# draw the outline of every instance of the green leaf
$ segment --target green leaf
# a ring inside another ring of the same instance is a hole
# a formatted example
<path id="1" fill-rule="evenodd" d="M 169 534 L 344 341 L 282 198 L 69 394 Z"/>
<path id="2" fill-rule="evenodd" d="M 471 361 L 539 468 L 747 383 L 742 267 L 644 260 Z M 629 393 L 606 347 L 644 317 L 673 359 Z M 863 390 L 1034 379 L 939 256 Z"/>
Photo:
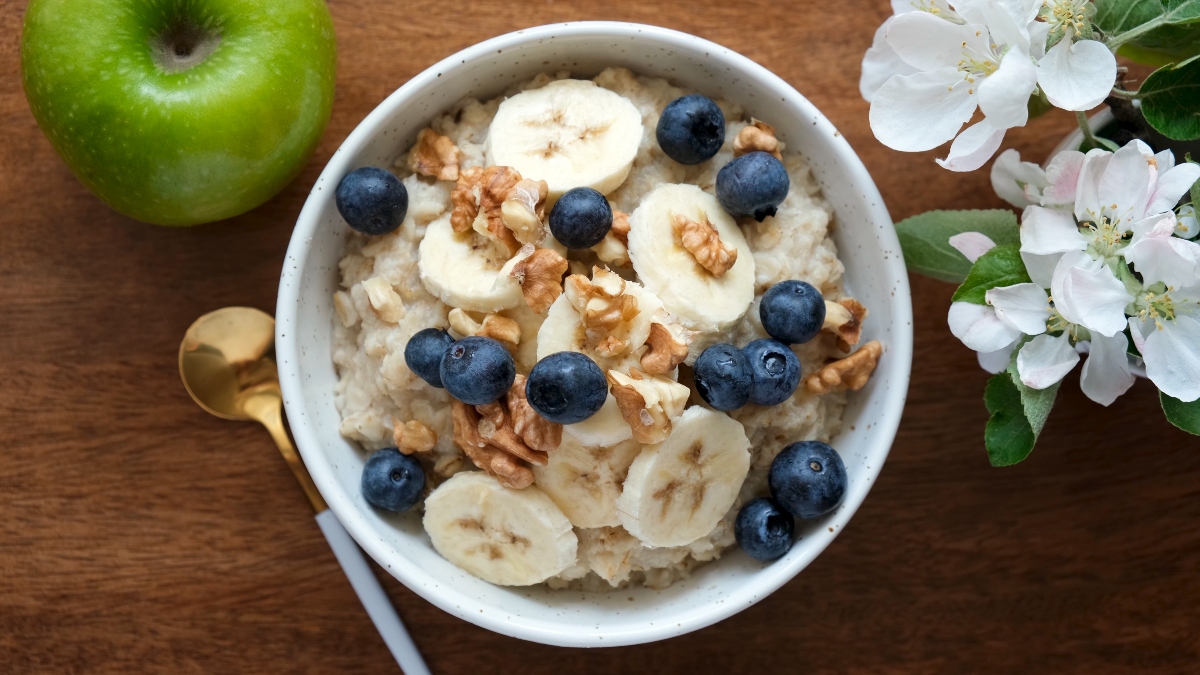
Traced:
<path id="1" fill-rule="evenodd" d="M 985 428 L 985 446 L 991 465 L 998 467 L 1015 465 L 1025 459 L 1031 452 L 1036 441 L 1036 437 L 1024 413 L 1020 394 L 1008 373 L 1002 372 L 989 379 L 985 389 L 984 402 L 990 416 Z"/>
<path id="2" fill-rule="evenodd" d="M 1185 402 L 1160 392 L 1160 401 L 1165 414 L 1170 423 L 1183 430 L 1194 435 L 1200 435 L 1200 400 L 1189 402 Z"/>
<path id="3" fill-rule="evenodd" d="M 1165 136 L 1174 140 L 1189 140 L 1200 138 L 1200 56 L 1196 56 L 1176 65 L 1161 68 L 1146 78 L 1139 91 L 1143 113 L 1148 123 Z"/>
<path id="4" fill-rule="evenodd" d="M 986 210 L 934 210 L 904 219 L 896 224 L 896 229 L 908 269 L 913 272 L 944 281 L 960 284 L 966 277 L 972 266 L 969 260 L 948 244 L 949 237 L 965 232 L 981 232 L 998 244 L 1019 243 L 1019 227 L 1014 213 L 1004 209 Z"/>
<path id="5" fill-rule="evenodd" d="M 1011 243 L 997 246 L 983 255 L 972 265 L 966 278 L 956 291 L 952 298 L 954 302 L 962 301 L 985 305 L 985 292 L 993 288 L 1013 285 L 1031 281 L 1019 252 L 1019 244 Z"/>
<path id="6" fill-rule="evenodd" d="M 1008 369 L 990 378 L 985 389 L 985 405 L 991 416 L 985 428 L 985 444 L 991 464 L 995 466 L 1010 466 L 1022 461 L 1031 453 L 1042 430 L 1055 401 L 1060 382 L 1042 390 L 1035 390 L 1021 383 L 1016 365 L 1016 357 L 1020 347 L 1014 352 Z"/>
<path id="7" fill-rule="evenodd" d="M 1105 41 L 1108 46 L 1122 55 L 1153 66 L 1161 66 L 1182 61 L 1200 52 L 1200 43 L 1197 39 L 1196 24 L 1200 22 L 1200 0 L 1095 0 L 1096 12 L 1094 22 L 1105 34 Z"/>
<path id="8" fill-rule="evenodd" d="M 1139 63 L 1152 66 L 1156 68 L 1185 60 L 1200 53 L 1200 23 L 1161 26 L 1120 47 L 1118 54 Z"/>
<path id="9" fill-rule="evenodd" d="M 1038 390 L 1028 387 L 1021 382 L 1017 367 L 1016 357 L 1019 349 L 1013 351 L 1013 356 L 1007 371 L 1015 387 L 1019 392 L 1025 418 L 1030 425 L 1035 439 L 1039 436 L 1043 428 L 1055 401 L 1061 382 L 1055 384 L 1045 389 Z"/>

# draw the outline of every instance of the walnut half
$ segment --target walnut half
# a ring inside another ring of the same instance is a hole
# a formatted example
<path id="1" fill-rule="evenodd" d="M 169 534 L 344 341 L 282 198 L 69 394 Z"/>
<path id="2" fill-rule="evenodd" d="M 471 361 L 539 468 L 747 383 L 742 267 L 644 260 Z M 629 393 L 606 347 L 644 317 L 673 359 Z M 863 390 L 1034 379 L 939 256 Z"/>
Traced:
<path id="1" fill-rule="evenodd" d="M 432 451 L 436 445 L 438 438 L 435 431 L 419 420 L 412 420 L 403 424 L 398 419 L 393 419 L 393 441 L 401 453 L 408 455 Z"/>
<path id="2" fill-rule="evenodd" d="M 419 133 L 416 144 L 408 157 L 408 167 L 416 173 L 442 180 L 457 180 L 459 176 L 459 164 L 461 152 L 449 137 L 439 134 L 427 127 Z"/>
<path id="3" fill-rule="evenodd" d="M 533 474 L 528 465 L 545 466 L 548 461 L 548 453 L 558 448 L 561 441 L 562 427 L 542 417 L 528 404 L 524 394 L 525 377 L 519 374 L 504 399 L 474 407 L 456 400 L 452 404 L 455 440 L 475 465 L 492 475 L 503 485 L 516 489 L 523 489 L 533 482 Z"/>
<path id="4" fill-rule="evenodd" d="M 681 214 L 674 214 L 672 222 L 673 228 L 683 247 L 692 254 L 697 263 L 715 277 L 721 277 L 736 263 L 738 251 L 720 240 L 719 233 L 706 216 L 702 214 L 701 221 L 695 221 Z"/>
<path id="5" fill-rule="evenodd" d="M 742 129 L 734 140 L 733 153 L 735 157 L 758 151 L 765 152 L 772 155 L 781 160 L 780 144 L 775 135 L 774 127 L 760 120 L 752 119 L 751 124 Z"/>
<path id="6" fill-rule="evenodd" d="M 838 348 L 844 352 L 849 352 L 852 346 L 857 345 L 861 338 L 862 324 L 868 314 L 867 308 L 853 298 L 845 298 L 836 303 L 825 301 L 826 313 L 822 329 L 836 336 Z"/>
<path id="7" fill-rule="evenodd" d="M 553 249 L 537 249 L 530 255 L 516 264 L 509 275 L 519 283 L 525 303 L 536 313 L 544 313 L 563 291 L 563 275 L 567 270 L 569 262 Z"/>
<path id="8" fill-rule="evenodd" d="M 647 342 L 649 349 L 640 359 L 640 363 L 645 372 L 652 375 L 659 375 L 667 373 L 675 368 L 687 358 L 692 334 L 677 323 L 666 324 L 656 321 L 651 324 Z"/>
<path id="9" fill-rule="evenodd" d="M 807 390 L 818 395 L 844 390 L 858 391 L 866 384 L 875 368 L 882 353 L 882 344 L 878 341 L 871 341 L 849 356 L 827 364 L 805 380 Z"/>
<path id="10" fill-rule="evenodd" d="M 460 308 L 450 310 L 448 317 L 450 327 L 461 336 L 472 336 L 489 337 L 515 346 L 520 344 L 521 338 L 521 332 L 520 325 L 513 319 L 494 313 L 487 314 L 481 322 L 477 322 L 466 312 Z"/>
<path id="11" fill-rule="evenodd" d="M 481 416 L 474 407 L 460 401 L 452 400 L 452 415 L 455 441 L 475 465 L 497 479 L 504 486 L 515 489 L 524 489 L 534 482 L 534 474 L 528 465 L 516 457 L 491 444 L 481 434 L 479 430 Z"/>
<path id="12" fill-rule="evenodd" d="M 644 444 L 660 443 L 669 436 L 673 420 L 681 415 L 690 395 L 690 389 L 668 378 L 655 376 L 648 378 L 634 368 L 628 376 L 614 370 L 608 371 L 607 378 L 613 395 L 624 420 L 629 424 L 637 441 Z"/>

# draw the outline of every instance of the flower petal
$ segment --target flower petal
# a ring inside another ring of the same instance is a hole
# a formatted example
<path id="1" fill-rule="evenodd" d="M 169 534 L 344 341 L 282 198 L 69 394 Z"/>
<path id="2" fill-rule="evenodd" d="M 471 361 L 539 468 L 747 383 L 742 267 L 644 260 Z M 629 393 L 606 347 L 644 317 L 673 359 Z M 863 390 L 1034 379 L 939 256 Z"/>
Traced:
<path id="1" fill-rule="evenodd" d="M 934 160 L 941 166 L 951 171 L 964 172 L 976 170 L 984 165 L 999 147 L 1005 134 L 1005 129 L 992 126 L 987 118 L 969 127 L 957 136 L 951 146 L 947 158 Z"/>
<path id="2" fill-rule="evenodd" d="M 1021 162 L 1018 150 L 1008 149 L 1001 153 L 992 165 L 990 176 L 992 186 L 998 196 L 1014 206 L 1021 208 L 1037 203 L 1043 189 L 1048 185 L 1047 174 L 1039 165 L 1031 162 Z"/>
<path id="3" fill-rule="evenodd" d="M 1102 213 L 1114 221 L 1121 221 L 1125 229 L 1130 229 L 1134 223 L 1143 218 L 1149 201 L 1155 178 L 1154 158 L 1148 147 L 1140 141 L 1135 140 L 1128 143 L 1113 154 L 1098 183 L 1097 188 Z"/>
<path id="4" fill-rule="evenodd" d="M 1160 281 L 1171 287 L 1185 287 L 1195 284 L 1200 278 L 1200 244 L 1173 236 L 1177 229 L 1176 219 L 1172 211 L 1161 216 L 1144 220 L 1135 226 L 1135 235 L 1132 243 L 1123 250 L 1122 254 L 1127 261 L 1133 264 L 1147 285 Z"/>
<path id="5" fill-rule="evenodd" d="M 885 39 L 887 43 L 903 61 L 919 71 L 930 71 L 945 67 L 956 67 L 964 57 L 964 53 L 990 54 L 987 27 L 970 24 L 963 25 L 952 23 L 927 12 L 911 12 L 892 17 Z"/>
<path id="6" fill-rule="evenodd" d="M 983 370 L 991 374 L 997 374 L 1006 370 L 1011 362 L 1011 355 L 1018 342 L 1015 342 L 1007 346 L 998 350 L 990 352 L 977 352 L 977 360 Z"/>
<path id="7" fill-rule="evenodd" d="M 1022 252 L 1020 254 L 1032 282 L 1040 287 L 1048 289 L 1051 285 L 1054 270 L 1063 254 L 1059 253 L 1039 255 Z"/>
<path id="8" fill-rule="evenodd" d="M 885 37 L 892 18 L 888 18 L 876 31 L 872 45 L 865 54 L 862 62 L 859 86 L 861 95 L 866 101 L 870 102 L 879 89 L 892 75 L 908 75 L 918 71 L 903 61 L 886 42 Z"/>
<path id="9" fill-rule="evenodd" d="M 1021 337 L 1020 331 L 1010 327 L 1000 321 L 991 307 L 967 302 L 953 302 L 948 313 L 948 324 L 953 335 L 959 339 L 969 348 L 979 352 L 992 352 L 1003 348 Z"/>
<path id="10" fill-rule="evenodd" d="M 986 302 L 994 308 L 997 316 L 1002 322 L 1028 335 L 1038 335 L 1046 331 L 1046 324 L 1051 314 L 1049 297 L 1044 289 L 1033 283 L 1022 283 L 1015 285 L 990 289 L 985 294 Z"/>
<path id="11" fill-rule="evenodd" d="M 1017 355 L 1017 370 L 1022 383 L 1031 388 L 1039 390 L 1045 389 L 1057 383 L 1079 363 L 1080 357 L 1072 346 L 1067 335 L 1054 336 L 1043 334 L 1034 338 L 1023 346 Z"/>
<path id="12" fill-rule="evenodd" d="M 1073 111 L 1084 111 L 1098 106 L 1109 94 L 1116 80 L 1117 66 L 1114 54 L 1103 44 L 1094 40 L 1083 40 L 1073 43 L 1068 39 L 1063 39 L 1050 49 L 1037 65 L 1037 80 L 1049 101 L 1057 107 Z"/>
<path id="13" fill-rule="evenodd" d="M 1046 169 L 1045 174 L 1048 185 L 1042 192 L 1042 206 L 1070 206 L 1075 201 L 1080 175 L 1084 160 L 1084 153 L 1073 150 L 1067 150 L 1059 153 L 1051 159 Z"/>
<path id="14" fill-rule="evenodd" d="M 1200 322 L 1188 315 L 1177 315 L 1173 321 L 1163 321 L 1162 328 L 1150 330 L 1145 337 L 1142 353 L 1145 362 L 1147 375 L 1162 392 L 1186 402 L 1200 400 Z"/>
<path id="15" fill-rule="evenodd" d="M 1025 125 L 1028 120 L 1028 100 L 1037 84 L 1037 70 L 1027 53 L 1011 48 L 1002 59 L 997 70 L 980 82 L 978 88 L 979 106 L 992 126 L 1006 129 Z"/>
<path id="16" fill-rule="evenodd" d="M 935 71 L 893 76 L 884 83 L 871 102 L 869 118 L 872 131 L 880 142 L 895 150 L 913 152 L 930 150 L 952 139 L 971 117 L 976 107 L 975 97 L 968 93 L 969 85 L 955 68 L 947 67 Z"/>
<path id="17" fill-rule="evenodd" d="M 1113 153 L 1102 149 L 1094 149 L 1086 152 L 1080 171 L 1074 203 L 1074 213 L 1077 219 L 1081 221 L 1087 220 L 1098 221 L 1100 217 L 1103 205 L 1100 198 L 1099 186 L 1100 180 L 1111 161 Z"/>
<path id="18" fill-rule="evenodd" d="M 1092 336 L 1088 357 L 1083 364 L 1080 383 L 1083 392 L 1090 400 L 1108 407 L 1134 384 L 1135 378 L 1130 368 L 1128 349 L 1128 340 L 1122 331 L 1111 337 L 1096 335 Z"/>
<path id="19" fill-rule="evenodd" d="M 1079 231 L 1077 223 L 1070 213 L 1059 210 L 1035 206 L 1027 206 L 1022 215 L 1020 226 L 1021 252 L 1042 255 L 1084 250 L 1087 245 L 1087 240 Z"/>
<path id="20" fill-rule="evenodd" d="M 1152 195 L 1146 208 L 1146 214 L 1155 214 L 1173 209 L 1179 200 L 1200 177 L 1200 164 L 1185 163 L 1165 170 L 1160 162 L 1158 168 L 1160 172 Z"/>
<path id="21" fill-rule="evenodd" d="M 1092 331 L 1109 337 L 1122 330 L 1127 323 L 1124 308 L 1133 298 L 1119 279 L 1101 261 L 1093 259 L 1086 252 L 1069 252 L 1062 257 L 1055 269 L 1051 285 L 1051 293 L 1057 310 L 1067 321 L 1081 325 Z"/>
<path id="22" fill-rule="evenodd" d="M 995 242 L 984 234 L 977 232 L 964 232 L 950 237 L 948 243 L 972 263 L 976 262 L 979 257 L 996 246 Z"/>

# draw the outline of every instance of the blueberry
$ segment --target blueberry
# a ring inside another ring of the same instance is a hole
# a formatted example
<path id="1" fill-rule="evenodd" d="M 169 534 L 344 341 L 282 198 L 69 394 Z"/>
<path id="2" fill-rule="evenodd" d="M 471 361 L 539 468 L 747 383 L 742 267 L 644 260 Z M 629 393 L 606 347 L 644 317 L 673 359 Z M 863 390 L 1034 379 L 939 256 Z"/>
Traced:
<path id="1" fill-rule="evenodd" d="M 335 195 L 336 206 L 345 221 L 355 230 L 368 235 L 383 235 L 396 230 L 404 219 L 408 206 L 408 195 L 405 186 L 389 171 L 375 167 L 362 167 L 345 176 L 338 185 Z"/>
<path id="2" fill-rule="evenodd" d="M 501 343 L 491 338 L 473 336 L 457 341 L 446 350 L 441 361 L 439 374 L 443 385 L 454 398 L 471 405 L 482 405 L 496 401 L 507 392 L 514 382 L 516 373 L 515 364 L 511 355 Z"/>
<path id="3" fill-rule="evenodd" d="M 426 328 L 413 335 L 405 346 L 404 356 L 405 362 L 410 370 L 431 385 L 439 388 L 443 387 L 440 374 L 440 367 L 442 359 L 447 349 L 454 343 L 454 339 L 444 330 L 436 328 Z"/>
<path id="4" fill-rule="evenodd" d="M 820 332 L 825 319 L 826 310 L 823 297 L 817 289 L 805 282 L 794 280 L 787 280 L 774 285 L 765 293 L 760 303 L 759 312 L 762 324 L 767 333 L 776 339 L 787 344 L 800 344 L 808 342 Z"/>
<path id="5" fill-rule="evenodd" d="M 749 395 L 750 401 L 759 405 L 769 406 L 781 404 L 793 395 L 801 379 L 801 366 L 798 358 L 788 346 L 774 339 L 765 338 L 753 341 L 743 349 L 753 377 Z"/>
<path id="6" fill-rule="evenodd" d="M 752 381 L 752 371 L 745 354 L 731 344 L 718 344 L 710 347 L 700 354 L 693 366 L 693 376 L 697 391 L 708 404 L 717 410 L 728 411 L 742 407 L 750 400 Z"/>
<path id="7" fill-rule="evenodd" d="M 387 448 L 375 452 L 367 461 L 364 467 L 361 480 L 362 493 L 367 502 L 376 507 L 395 512 L 402 512 L 408 510 L 420 500 L 425 482 L 424 470 L 414 457 L 402 454 L 395 448 Z"/>
<path id="8" fill-rule="evenodd" d="M 828 444 L 817 441 L 803 441 L 786 446 L 775 458 L 769 470 L 768 481 L 772 496 L 791 514 L 804 519 L 816 518 L 837 508 L 843 501 L 848 481 L 845 466 L 839 454 Z"/>
<path id="9" fill-rule="evenodd" d="M 723 146 L 725 134 L 725 118 L 719 106 L 710 98 L 696 93 L 675 99 L 666 106 L 661 115 L 656 130 L 657 141 L 666 155 L 677 162 L 687 165 L 695 165 L 712 158 Z"/>
<path id="10" fill-rule="evenodd" d="M 574 249 L 588 249 L 602 241 L 611 228 L 613 220 L 613 212 L 607 200 L 600 192 L 588 187 L 580 187 L 569 190 L 560 197 L 553 207 L 549 216 L 549 227 L 555 239 L 566 247 Z"/>
<path id="11" fill-rule="evenodd" d="M 748 502 L 740 509 L 735 522 L 735 538 L 741 548 L 749 555 L 757 560 L 766 561 L 777 559 L 786 553 L 791 547 L 794 528 L 794 520 L 791 514 L 787 513 L 775 499 L 764 497 Z"/>
<path id="12" fill-rule="evenodd" d="M 790 181 L 787 172 L 782 163 L 772 155 L 764 152 L 753 152 L 734 159 L 719 170 L 716 180 L 716 195 L 723 208 L 734 217 L 753 217 L 760 222 L 769 216 L 774 216 L 778 206 L 787 197 Z"/>
<path id="13" fill-rule="evenodd" d="M 554 353 L 537 362 L 530 372 L 526 384 L 526 396 L 529 403 L 539 414 L 552 422 L 560 424 L 574 424 L 590 418 L 600 410 L 608 396 L 608 385 L 604 373 L 594 361 L 582 353 L 566 351 Z"/>

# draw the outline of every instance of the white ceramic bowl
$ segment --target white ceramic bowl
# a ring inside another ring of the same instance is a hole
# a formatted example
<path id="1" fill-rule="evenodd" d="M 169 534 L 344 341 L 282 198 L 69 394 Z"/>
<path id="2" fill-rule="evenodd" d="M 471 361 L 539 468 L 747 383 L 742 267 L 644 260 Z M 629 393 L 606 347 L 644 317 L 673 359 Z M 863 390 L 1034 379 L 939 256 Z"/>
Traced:
<path id="1" fill-rule="evenodd" d="M 375 560 L 410 589 L 451 614 L 502 634 L 554 645 L 590 647 L 644 643 L 679 635 L 713 624 L 759 601 L 795 576 L 835 538 L 867 495 L 887 456 L 901 416 L 910 374 L 912 331 L 910 294 L 899 244 L 879 192 L 857 156 L 831 123 L 809 102 L 784 81 L 743 56 L 703 39 L 658 27 L 622 23 L 588 22 L 537 27 L 494 38 L 451 56 L 410 80 L 378 106 L 349 136 L 320 175 L 300 215 L 287 253 L 278 298 L 276 347 L 286 411 L 295 440 L 318 488 L 348 531 Z M 748 113 L 771 122 L 789 147 L 805 153 L 826 196 L 836 209 L 835 237 L 853 294 L 871 309 L 864 339 L 880 339 L 887 349 L 867 388 L 853 395 L 845 416 L 845 431 L 833 442 L 845 460 L 851 483 L 843 505 L 823 520 L 798 524 L 798 540 L 786 556 L 768 565 L 757 562 L 735 549 L 663 592 L 640 588 L 593 594 L 492 586 L 452 566 L 433 550 L 416 514 L 386 517 L 366 505 L 358 488 L 365 453 L 338 434 L 339 416 L 333 401 L 336 376 L 331 357 L 334 293 L 347 232 L 332 199 L 340 178 L 365 164 L 389 168 L 437 114 L 465 96 L 491 98 L 511 84 L 547 70 L 568 69 L 576 76 L 591 77 L 607 66 L 625 66 L 641 74 L 664 77 L 685 88 L 743 103 Z"/>

